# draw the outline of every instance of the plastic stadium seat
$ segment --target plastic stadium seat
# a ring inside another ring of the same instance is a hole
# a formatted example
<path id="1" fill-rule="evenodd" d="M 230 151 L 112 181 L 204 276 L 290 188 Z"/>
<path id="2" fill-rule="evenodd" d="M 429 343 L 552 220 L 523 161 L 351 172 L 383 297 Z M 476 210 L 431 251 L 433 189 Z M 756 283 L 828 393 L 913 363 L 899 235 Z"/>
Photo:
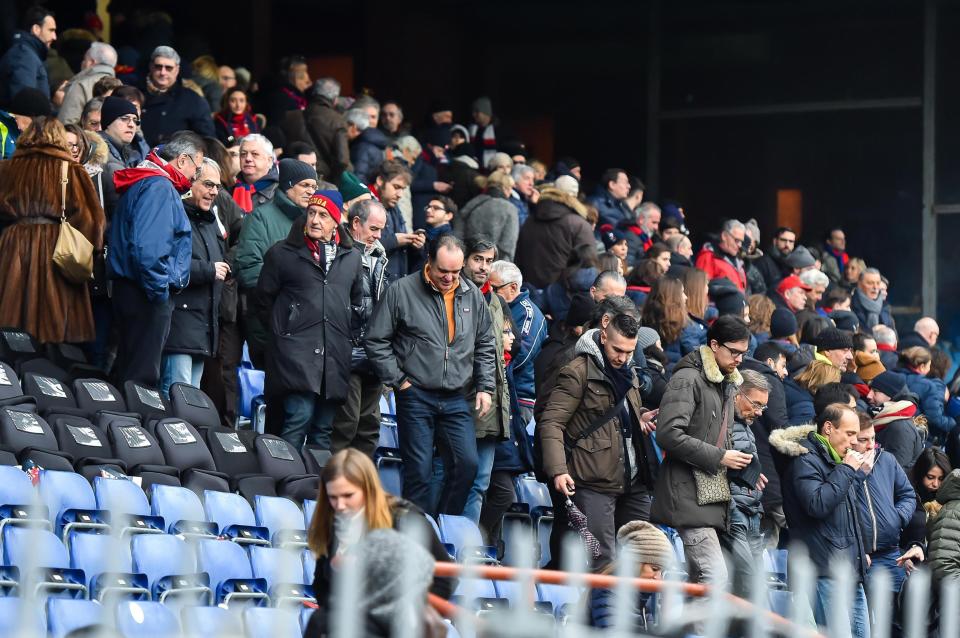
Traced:
<path id="1" fill-rule="evenodd" d="M 225 609 L 220 607 L 183 607 L 181 611 L 181 622 L 185 638 L 204 638 L 224 636 L 243 636 L 243 629 L 242 618 L 238 611 Z"/>
<path id="2" fill-rule="evenodd" d="M 253 546 L 248 549 L 254 578 L 262 578 L 266 581 L 271 601 L 274 606 L 280 606 L 284 603 L 291 603 L 316 602 L 311 587 L 304 583 L 304 570 L 299 553 L 292 550 Z"/>
<path id="3" fill-rule="evenodd" d="M 469 561 L 496 562 L 496 548 L 485 546 L 478 526 L 467 517 L 441 514 L 438 521 L 442 541 L 453 546 L 458 561 Z"/>
<path id="4" fill-rule="evenodd" d="M 72 459 L 60 452 L 56 437 L 50 425 L 33 410 L 33 405 L 24 405 L 0 407 L 0 442 L 7 449 L 14 453 L 23 463 L 30 459 L 43 468 L 73 471 Z"/>
<path id="5" fill-rule="evenodd" d="M 788 579 L 788 550 L 782 549 L 767 549 L 763 553 L 764 564 L 768 577 L 768 585 L 780 589 L 787 589 Z"/>
<path id="6" fill-rule="evenodd" d="M 398 497 L 402 497 L 403 479 L 403 464 L 399 454 L 398 450 L 382 448 L 378 448 L 375 454 L 375 462 L 382 485 L 386 491 Z"/>
<path id="7" fill-rule="evenodd" d="M 142 489 L 131 481 L 122 479 L 110 479 L 97 476 L 94 481 L 94 489 L 98 506 L 102 509 L 109 510 L 112 524 L 121 526 L 121 534 L 158 533 L 163 533 L 165 528 L 163 518 L 152 515 L 149 503 Z"/>
<path id="8" fill-rule="evenodd" d="M 479 616 L 490 612 L 509 608 L 509 602 L 505 599 L 500 598 L 493 581 L 484 579 L 460 579 L 453 598 L 462 606 L 473 611 Z"/>
<path id="9" fill-rule="evenodd" d="M 284 439 L 271 435 L 262 435 L 255 439 L 254 446 L 260 467 L 263 473 L 273 478 L 276 482 L 276 495 L 291 498 L 300 503 L 306 498 L 315 498 L 317 493 L 319 476 L 307 474 L 304 463 L 298 451 Z"/>
<path id="10" fill-rule="evenodd" d="M 91 418 L 100 411 L 127 412 L 126 403 L 121 393 L 111 384 L 98 378 L 84 378 L 75 380 L 73 384 L 74 395 L 79 408 L 86 411 Z"/>
<path id="11" fill-rule="evenodd" d="M 396 421 L 388 417 L 381 417 L 378 447 L 381 448 L 398 449 L 399 445 Z"/>
<path id="12" fill-rule="evenodd" d="M 34 337 L 18 328 L 5 327 L 0 329 L 0 360 L 13 364 L 41 356 L 41 347 Z"/>
<path id="13" fill-rule="evenodd" d="M 216 427 L 221 425 L 220 417 L 212 400 L 200 389 L 185 383 L 174 383 L 170 388 L 170 400 L 173 416 L 187 421 L 197 428 Z"/>
<path id="14" fill-rule="evenodd" d="M 181 638 L 181 631 L 179 619 L 172 609 L 158 602 L 122 601 L 115 607 L 115 625 L 118 632 L 125 638 Z"/>
<path id="15" fill-rule="evenodd" d="M 144 600 L 149 600 L 150 596 L 147 579 L 143 574 L 134 573 L 129 544 L 110 535 L 88 534 L 74 532 L 71 536 L 69 547 L 70 561 L 73 568 L 83 570 L 90 598 L 102 601 L 107 596 L 121 596 Z"/>
<path id="16" fill-rule="evenodd" d="M 320 475 L 323 469 L 327 464 L 332 456 L 332 452 L 316 444 L 307 444 L 303 447 L 302 454 L 307 474 L 311 474 Z"/>
<path id="17" fill-rule="evenodd" d="M 203 601 L 209 604 L 213 604 L 213 596 L 208 575 L 199 571 L 194 550 L 185 540 L 172 535 L 137 535 L 132 539 L 131 550 L 134 570 L 146 576 L 148 585 L 154 599 L 163 602 L 169 597 L 188 598 L 197 602 Z"/>
<path id="18" fill-rule="evenodd" d="M 143 423 L 147 423 L 151 420 L 165 418 L 173 414 L 167 402 L 162 396 L 158 389 L 150 388 L 134 381 L 127 381 L 124 385 L 124 397 L 129 411 L 140 415 Z"/>
<path id="19" fill-rule="evenodd" d="M 21 383 L 13 367 L 6 363 L 0 361 L 0 406 L 7 405 L 13 405 L 28 402 L 36 403 L 32 398 L 24 395 Z"/>
<path id="20" fill-rule="evenodd" d="M 196 544 L 199 569 L 210 576 L 210 584 L 215 593 L 216 602 L 228 606 L 233 600 L 253 602 L 259 605 L 269 605 L 266 580 L 255 579 L 246 554 L 240 546 L 229 541 L 208 539 L 199 539 Z"/>
<path id="21" fill-rule="evenodd" d="M 102 532 L 109 530 L 107 514 L 99 509 L 92 487 L 80 474 L 49 470 L 40 470 L 38 490 L 42 502 L 46 505 L 55 533 L 66 542 L 70 534 L 74 530 Z"/>
<path id="22" fill-rule="evenodd" d="M 238 396 L 238 414 L 245 419 L 253 419 L 254 402 L 264 396 L 265 371 L 254 369 L 252 362 L 248 360 L 242 360 L 241 365 L 237 368 L 238 384 L 239 389 Z"/>
<path id="23" fill-rule="evenodd" d="M 310 549 L 306 549 L 301 551 L 301 559 L 303 567 L 303 582 L 312 585 L 315 578 L 316 562 L 316 558 Z"/>
<path id="24" fill-rule="evenodd" d="M 768 591 L 768 599 L 771 611 L 785 618 L 790 618 L 793 603 L 792 592 L 783 590 L 772 589 Z"/>
<path id="25" fill-rule="evenodd" d="M 243 610 L 243 619 L 247 638 L 301 638 L 302 634 L 298 612 L 283 609 L 255 607 Z"/>
<path id="26" fill-rule="evenodd" d="M 316 610 L 310 607 L 302 606 L 299 611 L 299 619 L 301 632 L 305 632 L 311 617 Z"/>
<path id="27" fill-rule="evenodd" d="M 42 608 L 32 605 L 25 610 L 21 608 L 22 602 L 20 598 L 0 598 L 0 635 L 13 637 L 20 636 L 46 636 L 46 631 Z"/>
<path id="28" fill-rule="evenodd" d="M 270 545 L 268 529 L 257 525 L 255 515 L 248 502 L 238 494 L 207 491 L 204 495 L 204 510 L 208 521 L 216 523 L 220 534 L 239 544 L 247 544 Z"/>
<path id="29" fill-rule="evenodd" d="M 61 542 L 52 532 L 43 529 L 16 527 L 6 527 L 3 536 L 3 555 L 5 564 L 17 566 L 21 573 L 21 588 L 30 587 L 38 597 L 43 590 L 53 595 L 75 598 L 85 598 L 87 593 L 84 573 L 80 570 L 71 568 L 67 551 Z"/>
<path id="30" fill-rule="evenodd" d="M 257 456 L 252 450 L 252 437 L 248 443 L 246 435 L 250 433 L 219 426 L 204 429 L 200 434 L 205 434 L 208 447 L 214 460 L 217 470 L 230 476 L 231 491 L 237 491 L 253 504 L 253 497 L 258 494 L 276 496 L 276 483 L 275 479 L 262 473 Z"/>
<path id="31" fill-rule="evenodd" d="M 562 621 L 566 615 L 566 610 L 570 606 L 575 605 L 581 596 L 581 592 L 577 588 L 564 585 L 538 584 L 537 587 L 539 601 L 552 603 L 554 614 L 558 621 Z"/>
<path id="32" fill-rule="evenodd" d="M 153 431 L 167 463 L 179 470 L 182 485 L 201 495 L 205 490 L 228 491 L 230 488 L 226 474 L 217 471 L 210 451 L 207 447 L 206 442 L 193 425 L 180 418 L 169 418 L 156 421 Z"/>
<path id="33" fill-rule="evenodd" d="M 304 529 L 309 529 L 317 506 L 317 501 L 313 499 L 305 499 L 303 503 L 303 515 Z"/>
<path id="34" fill-rule="evenodd" d="M 254 501 L 256 521 L 258 525 L 267 528 L 271 534 L 271 543 L 275 547 L 303 548 L 307 546 L 307 541 L 304 523 L 304 515 L 300 508 L 292 501 L 287 498 L 263 496 L 257 495 Z"/>
<path id="35" fill-rule="evenodd" d="M 534 530 L 535 542 L 540 549 L 539 558 L 539 563 L 541 567 L 549 563 L 551 558 L 549 540 L 554 520 L 554 514 L 549 489 L 545 484 L 538 482 L 533 475 L 526 475 L 515 478 L 515 486 L 518 502 L 528 506 L 530 517 Z"/>
<path id="36" fill-rule="evenodd" d="M 73 460 L 76 471 L 83 474 L 90 482 L 106 468 L 117 473 L 126 474 L 126 465 L 119 459 L 114 457 L 112 448 L 105 432 L 94 426 L 88 419 L 76 416 L 51 413 L 47 419 L 55 433 L 61 452 L 70 456 Z"/>
<path id="37" fill-rule="evenodd" d="M 168 465 L 154 436 L 140 424 L 139 420 L 128 415 L 109 413 L 110 417 L 108 421 L 103 423 L 116 456 L 126 464 L 129 474 L 140 476 L 146 489 L 156 483 L 180 485 L 178 469 Z"/>
<path id="38" fill-rule="evenodd" d="M 385 415 L 393 416 L 396 415 L 396 409 L 395 398 L 392 391 L 384 395 L 381 395 L 379 406 L 381 417 Z"/>
<path id="39" fill-rule="evenodd" d="M 86 414 L 78 409 L 73 391 L 66 382 L 66 376 L 64 372 L 55 370 L 49 372 L 62 376 L 52 374 L 43 374 L 36 372 L 28 372 L 21 374 L 24 392 L 33 397 L 36 401 L 38 409 L 41 414 L 54 410 L 81 415 Z"/>
<path id="40" fill-rule="evenodd" d="M 104 607 L 96 601 L 58 598 L 52 598 L 47 600 L 47 628 L 50 638 L 63 638 L 75 630 L 87 627 L 109 624 L 109 620 L 105 616 L 106 612 Z"/>
<path id="41" fill-rule="evenodd" d="M 27 525 L 44 525 L 50 528 L 49 513 L 44 506 L 39 505 L 39 497 L 29 477 L 20 469 L 10 466 L 0 466 L 0 536 L 5 527 L 12 524 Z"/>
<path id="42" fill-rule="evenodd" d="M 156 485 L 152 492 L 151 511 L 154 516 L 162 517 L 166 525 L 166 531 L 171 534 L 180 534 L 186 537 L 215 537 L 218 532 L 217 524 L 207 522 L 203 506 L 198 496 L 192 491 L 186 488 L 163 485 Z"/>

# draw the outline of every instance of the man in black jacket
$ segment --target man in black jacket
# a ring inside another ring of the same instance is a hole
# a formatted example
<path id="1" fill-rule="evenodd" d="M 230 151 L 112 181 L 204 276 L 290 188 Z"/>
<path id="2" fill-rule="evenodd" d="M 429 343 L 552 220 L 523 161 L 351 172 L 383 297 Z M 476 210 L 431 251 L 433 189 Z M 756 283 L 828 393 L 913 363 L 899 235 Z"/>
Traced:
<path id="1" fill-rule="evenodd" d="M 366 336 L 365 349 L 382 382 L 396 390 L 400 451 L 404 466 L 403 496 L 431 514 L 443 513 L 461 515 L 479 467 L 473 415 L 464 395 L 474 387 L 477 392 L 473 409 L 483 418 L 491 408 L 491 395 L 495 390 L 496 352 L 489 311 L 482 294 L 473 283 L 460 276 L 465 257 L 463 242 L 451 235 L 443 235 L 430 245 L 427 264 L 423 271 L 411 274 L 390 285 L 374 312 Z M 433 451 L 435 444 L 442 455 L 446 480 L 438 508 L 432 499 Z"/>
<path id="2" fill-rule="evenodd" d="M 142 129 L 147 143 L 154 146 L 164 143 L 176 132 L 182 130 L 190 130 L 202 136 L 215 136 L 215 131 L 208 103 L 200 95 L 185 87 L 179 79 L 180 65 L 180 55 L 170 46 L 158 46 L 151 55 L 149 73 L 144 86 L 145 101 L 141 110 Z"/>
<path id="3" fill-rule="evenodd" d="M 778 227 L 775 233 L 774 239 L 771 245 L 760 258 L 753 262 L 754 267 L 759 271 L 763 278 L 768 291 L 775 290 L 780 281 L 792 272 L 789 266 L 785 264 L 784 259 L 794 250 L 796 243 L 796 234 L 790 227 Z"/>

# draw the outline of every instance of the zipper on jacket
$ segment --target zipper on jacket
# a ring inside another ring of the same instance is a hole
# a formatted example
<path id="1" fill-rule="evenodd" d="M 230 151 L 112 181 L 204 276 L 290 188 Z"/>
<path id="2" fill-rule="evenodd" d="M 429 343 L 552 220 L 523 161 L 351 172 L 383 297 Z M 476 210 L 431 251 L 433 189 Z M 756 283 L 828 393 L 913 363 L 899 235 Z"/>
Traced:
<path id="1" fill-rule="evenodd" d="M 864 481 L 864 487 L 867 499 L 868 511 L 870 513 L 872 524 L 872 549 L 870 553 L 877 552 L 877 520 L 873 508 L 872 501 L 868 484 Z"/>

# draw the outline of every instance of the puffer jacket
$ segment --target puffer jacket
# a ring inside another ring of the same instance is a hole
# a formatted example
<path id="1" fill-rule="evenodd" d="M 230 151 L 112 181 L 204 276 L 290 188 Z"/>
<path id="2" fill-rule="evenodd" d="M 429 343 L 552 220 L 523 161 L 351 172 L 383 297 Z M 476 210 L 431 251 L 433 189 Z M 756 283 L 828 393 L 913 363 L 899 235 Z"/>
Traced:
<path id="1" fill-rule="evenodd" d="M 560 279 L 571 258 L 580 248 L 594 246 L 593 230 L 586 220 L 586 209 L 576 197 L 552 187 L 543 188 L 540 200 L 534 207 L 520 231 L 517 244 L 523 248 L 516 254 L 516 264 L 524 274 L 524 279 L 537 288 L 544 288 Z"/>
<path id="2" fill-rule="evenodd" d="M 523 290 L 509 305 L 513 321 L 519 331 L 517 336 L 520 341 L 519 353 L 511 363 L 517 395 L 520 400 L 533 401 L 536 397 L 534 378 L 534 362 L 540 353 L 542 345 L 547 335 L 547 323 L 541 310 L 530 300 L 528 291 Z"/>
<path id="3" fill-rule="evenodd" d="M 384 248 L 378 240 L 370 247 L 360 244 L 355 244 L 355 249 L 361 253 L 361 262 L 363 270 L 362 291 L 362 299 L 360 315 L 359 344 L 353 348 L 352 359 L 352 371 L 373 374 L 373 370 L 363 346 L 363 342 L 373 310 L 380 299 L 386 286 L 386 269 L 388 262 Z"/>
<path id="4" fill-rule="evenodd" d="M 492 194 L 484 193 L 472 199 L 454 216 L 453 223 L 454 233 L 466 242 L 478 237 L 483 237 L 495 242 L 499 259 L 513 262 L 519 229 L 516 209 L 502 193 L 502 192 Z"/>
<path id="5" fill-rule="evenodd" d="M 884 552 L 897 549 L 900 543 L 901 533 L 909 524 L 916 509 L 916 494 L 903 470 L 891 454 L 881 451 L 876 460 L 874 468 L 857 487 L 858 512 L 862 535 L 867 553 Z"/>
<path id="6" fill-rule="evenodd" d="M 616 593 L 610 589 L 596 588 L 588 591 L 589 600 L 590 626 L 605 629 L 613 628 L 616 622 L 618 601 Z M 647 624 L 646 607 L 652 594 L 641 592 L 636 595 L 634 606 L 630 610 L 629 614 L 633 625 L 632 629 L 639 635 L 646 635 Z"/>
<path id="7" fill-rule="evenodd" d="M 783 380 L 784 392 L 788 418 L 787 423 L 790 425 L 800 425 L 810 423 L 815 419 L 815 413 L 813 397 L 809 392 L 798 384 L 794 379 L 788 377 Z"/>
<path id="8" fill-rule="evenodd" d="M 747 487 L 742 483 L 733 479 L 734 471 L 729 471 L 730 481 L 730 489 L 736 508 L 748 515 L 755 515 L 761 513 L 763 509 L 761 503 L 762 490 Z M 731 437 L 731 449 L 752 455 L 757 455 L 758 451 L 754 435 L 749 425 L 743 423 L 741 419 L 735 418 L 730 430 Z"/>
<path id="9" fill-rule="evenodd" d="M 783 383 L 775 371 L 765 364 L 754 359 L 745 358 L 740 366 L 740 370 L 751 370 L 763 374 L 771 388 L 768 396 L 767 409 L 749 426 L 753 432 L 762 471 L 768 480 L 762 495 L 762 502 L 765 508 L 779 507 L 782 503 L 781 483 L 779 473 L 774 464 L 770 447 L 769 438 L 773 431 L 786 427 L 788 422 Z"/>
<path id="10" fill-rule="evenodd" d="M 783 507 L 792 538 L 806 545 L 811 559 L 821 577 L 831 577 L 831 565 L 839 558 L 849 561 L 860 582 L 865 581 L 865 545 L 862 538 L 857 507 L 857 486 L 866 479 L 866 474 L 845 464 L 835 462 L 826 448 L 815 436 L 815 426 L 805 425 L 777 430 L 770 435 L 770 443 L 779 467 L 783 467 L 781 474 L 783 483 L 794 487 L 783 491 Z"/>
<path id="11" fill-rule="evenodd" d="M 742 262 L 739 258 L 731 258 L 709 244 L 705 244 L 696 258 L 695 263 L 696 267 L 706 272 L 709 280 L 727 278 L 742 292 L 746 291 L 747 279 Z"/>
<path id="12" fill-rule="evenodd" d="M 179 80 L 165 93 L 152 93 L 145 86 L 141 87 L 146 97 L 141 110 L 142 129 L 144 137 L 149 144 L 156 145 L 166 142 L 177 132 L 183 130 L 190 130 L 202 136 L 215 137 L 215 129 L 209 106 L 203 97 L 185 86 Z"/>
<path id="13" fill-rule="evenodd" d="M 379 167 L 385 159 L 385 150 L 389 142 L 387 136 L 377 128 L 367 128 L 356 138 L 350 143 L 350 157 L 353 168 L 353 173 L 364 183 L 371 183 Z"/>
<path id="14" fill-rule="evenodd" d="M 707 327 L 703 321 L 688 314 L 688 319 L 677 340 L 669 344 L 664 344 L 664 351 L 668 360 L 667 369 L 672 370 L 681 358 L 692 352 L 698 350 L 700 346 L 706 345 L 706 339 Z"/>
<path id="15" fill-rule="evenodd" d="M 0 60 L 0 100 L 5 106 L 22 88 L 34 88 L 43 93 L 46 97 L 50 98 L 50 89 L 47 70 L 44 63 L 49 51 L 47 47 L 39 38 L 27 31 L 17 30 L 13 35 L 13 43 Z"/>
<path id="16" fill-rule="evenodd" d="M 920 401 L 919 407 L 933 432 L 940 436 L 946 436 L 957 424 L 954 418 L 945 414 L 945 394 L 946 386 L 942 380 L 925 377 L 909 369 L 898 369 L 894 371 L 906 376 L 907 386 L 910 391 L 919 397 Z"/>
<path id="17" fill-rule="evenodd" d="M 561 369 L 536 428 L 536 434 L 542 444 L 543 465 L 545 473 L 552 478 L 565 473 L 571 475 L 578 486 L 609 494 L 623 494 L 630 488 L 633 471 L 632 463 L 636 463 L 638 479 L 650 488 L 655 480 L 656 463 L 649 440 L 639 429 L 639 416 L 648 410 L 642 407 L 639 380 L 634 375 L 633 386 L 626 395 L 632 423 L 623 424 L 620 410 L 595 432 L 577 441 L 568 457 L 565 446 L 610 410 L 614 404 L 614 388 L 604 369 L 604 358 L 598 342 L 598 331 L 594 329 L 584 333 L 576 343 L 576 357 Z M 628 442 L 632 444 L 633 450 L 627 448 Z"/>
<path id="18" fill-rule="evenodd" d="M 928 522 L 929 537 L 928 550 L 928 562 L 932 568 L 934 580 L 938 582 L 943 580 L 960 578 L 960 470 L 953 470 L 946 478 L 937 493 L 937 501 L 943 505 L 938 515 Z"/>
<path id="19" fill-rule="evenodd" d="M 701 346 L 698 350 L 683 357 L 675 368 L 661 402 L 655 439 L 665 454 L 656 486 L 650 521 L 678 528 L 709 527 L 724 530 L 729 526 L 729 503 L 719 503 L 701 506 L 697 504 L 694 468 L 713 475 L 720 471 L 722 459 L 730 444 L 730 434 L 717 446 L 723 420 L 725 415 L 732 428 L 734 407 L 733 397 L 743 380 L 738 370 L 724 376 L 718 366 L 713 352 L 708 346 Z"/>

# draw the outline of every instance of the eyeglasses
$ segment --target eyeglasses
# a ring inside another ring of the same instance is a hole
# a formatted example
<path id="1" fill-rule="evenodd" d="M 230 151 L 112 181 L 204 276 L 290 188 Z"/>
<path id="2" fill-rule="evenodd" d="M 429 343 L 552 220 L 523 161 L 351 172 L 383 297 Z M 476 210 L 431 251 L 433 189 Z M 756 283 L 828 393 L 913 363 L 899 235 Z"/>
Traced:
<path id="1" fill-rule="evenodd" d="M 448 211 L 444 208 L 440 206 L 436 206 L 431 204 L 429 204 L 424 208 L 425 212 L 435 211 L 434 210 L 442 212 L 446 212 Z"/>
<path id="2" fill-rule="evenodd" d="M 731 347 L 725 344 L 719 344 L 724 348 L 728 350 L 734 359 L 741 359 L 748 354 L 749 351 L 745 350 L 743 351 L 731 348 Z"/>
<path id="3" fill-rule="evenodd" d="M 216 190 L 218 191 L 221 187 L 221 185 L 215 182 L 209 180 L 205 180 L 199 183 L 205 188 L 209 190 Z"/>
<path id="4" fill-rule="evenodd" d="M 498 292 L 502 289 L 509 286 L 513 285 L 517 282 L 508 282 L 502 284 L 498 286 L 491 286 L 491 287 L 494 292 Z"/>
<path id="5" fill-rule="evenodd" d="M 136 126 L 139 126 L 141 122 L 137 116 L 133 115 L 126 115 L 118 118 L 121 122 L 128 124 L 132 124 Z"/>
<path id="6" fill-rule="evenodd" d="M 169 65 L 155 63 L 151 66 L 157 71 L 164 70 L 171 73 L 177 68 L 176 65 Z"/>
<path id="7" fill-rule="evenodd" d="M 740 396 L 750 403 L 753 409 L 758 413 L 762 413 L 768 408 L 767 404 L 760 403 L 751 399 L 747 396 L 741 392 Z"/>
<path id="8" fill-rule="evenodd" d="M 68 141 L 68 145 L 72 151 L 76 151 L 80 149 L 80 147 L 78 143 L 69 143 Z"/>

